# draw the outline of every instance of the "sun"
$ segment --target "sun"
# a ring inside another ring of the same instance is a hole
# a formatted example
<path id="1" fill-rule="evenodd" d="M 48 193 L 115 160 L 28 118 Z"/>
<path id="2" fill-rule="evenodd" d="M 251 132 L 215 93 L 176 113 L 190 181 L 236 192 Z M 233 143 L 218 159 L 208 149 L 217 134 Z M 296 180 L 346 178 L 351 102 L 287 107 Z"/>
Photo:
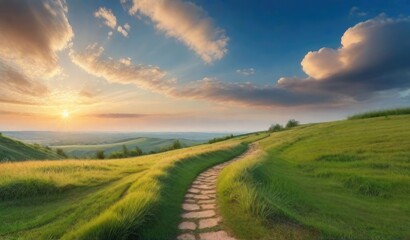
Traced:
<path id="1" fill-rule="evenodd" d="M 70 112 L 69 114 L 68 110 L 64 109 L 66 110 L 63 110 L 62 115 L 63 118 L 68 118 L 70 116 Z"/>

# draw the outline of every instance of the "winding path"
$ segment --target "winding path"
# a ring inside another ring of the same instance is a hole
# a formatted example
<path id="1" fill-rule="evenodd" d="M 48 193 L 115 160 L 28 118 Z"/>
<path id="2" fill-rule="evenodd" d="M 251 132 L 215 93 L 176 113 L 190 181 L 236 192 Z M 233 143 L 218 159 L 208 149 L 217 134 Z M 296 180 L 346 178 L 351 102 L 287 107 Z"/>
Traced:
<path id="1" fill-rule="evenodd" d="M 183 220 L 178 227 L 181 233 L 177 238 L 179 240 L 235 240 L 235 238 L 229 235 L 222 227 L 222 218 L 218 213 L 216 198 L 216 184 L 217 178 L 222 169 L 234 161 L 240 160 L 255 151 L 256 147 L 256 144 L 251 144 L 246 152 L 235 158 L 227 162 L 215 166 L 201 173 L 192 184 L 185 196 L 185 200 L 182 206 L 184 212 L 182 215 Z"/>

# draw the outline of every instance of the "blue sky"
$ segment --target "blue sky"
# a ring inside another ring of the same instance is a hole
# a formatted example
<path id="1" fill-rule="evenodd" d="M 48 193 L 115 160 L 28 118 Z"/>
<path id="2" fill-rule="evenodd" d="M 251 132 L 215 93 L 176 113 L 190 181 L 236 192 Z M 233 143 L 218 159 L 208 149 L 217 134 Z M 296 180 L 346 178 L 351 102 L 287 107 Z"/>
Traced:
<path id="1" fill-rule="evenodd" d="M 275 122 L 283 123 L 290 118 L 296 118 L 305 123 L 341 119 L 352 113 L 370 109 L 406 106 L 410 103 L 409 69 L 410 49 L 410 6 L 409 1 L 240 1 L 179 0 L 57 1 L 44 0 L 35 2 L 6 0 L 1 3 L 3 14 L 0 18 L 0 29 L 6 37 L 0 40 L 0 70 L 5 77 L 0 79 L 3 96 L 0 100 L 0 127 L 9 130 L 35 130 L 152 131 L 250 131 L 263 129 Z M 69 117 L 61 118 L 61 112 L 70 112 Z M 38 120 L 27 122 L 28 117 Z"/>

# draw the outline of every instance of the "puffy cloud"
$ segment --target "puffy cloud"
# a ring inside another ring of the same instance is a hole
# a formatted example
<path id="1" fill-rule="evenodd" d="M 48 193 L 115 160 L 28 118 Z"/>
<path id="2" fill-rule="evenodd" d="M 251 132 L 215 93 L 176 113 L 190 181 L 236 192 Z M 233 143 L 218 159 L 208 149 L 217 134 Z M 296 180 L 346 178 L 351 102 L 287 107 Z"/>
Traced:
<path id="1" fill-rule="evenodd" d="M 117 27 L 117 20 L 111 9 L 103 8 L 105 7 L 101 7 L 94 13 L 94 17 L 102 19 L 104 24 L 105 25 L 117 31 L 126 38 L 131 27 L 127 22 L 124 26 L 118 25 Z M 113 33 L 114 32 L 110 31 L 107 38 L 110 39 Z"/>
<path id="2" fill-rule="evenodd" d="M 109 58 L 104 58 L 103 55 L 104 48 L 95 44 L 94 44 L 87 47 L 86 51 L 79 53 L 73 50 L 70 51 L 70 56 L 73 62 L 89 73 L 99 77 L 101 77 L 112 83 L 130 84 L 134 84 L 144 89 L 148 89 L 154 91 L 164 91 L 173 86 L 174 80 L 165 79 L 166 73 L 156 66 L 146 65 L 133 65 L 130 58 L 117 60 Z"/>
<path id="3" fill-rule="evenodd" d="M 104 24 L 109 27 L 113 29 L 115 29 L 117 25 L 117 20 L 115 16 L 110 9 L 107 9 L 103 7 L 100 7 L 94 14 L 95 17 L 98 18 L 102 19 Z"/>
<path id="4" fill-rule="evenodd" d="M 250 76 L 255 74 L 255 69 L 253 68 L 247 68 L 243 69 L 240 69 L 236 70 L 236 72 L 242 75 L 246 76 Z"/>
<path id="5" fill-rule="evenodd" d="M 125 37 L 129 36 L 128 35 L 128 33 L 122 26 L 118 26 L 117 31 L 123 35 Z"/>
<path id="6" fill-rule="evenodd" d="M 60 72 L 60 68 L 57 61 L 57 57 L 56 53 L 67 47 L 73 36 L 73 32 L 66 15 L 68 10 L 65 1 L 53 0 L 34 1 L 28 0 L 1 0 L 0 5 L 0 60 L 19 69 L 22 72 L 30 77 L 50 77 Z"/>
<path id="7" fill-rule="evenodd" d="M 211 19 L 206 14 L 203 9 L 190 2 L 179 0 L 161 0 L 157 1 L 147 0 L 134 0 L 132 7 L 128 10 L 131 15 L 141 14 L 151 19 L 157 29 L 164 32 L 168 36 L 173 37 L 181 41 L 200 56 L 207 63 L 220 59 L 226 54 L 227 50 L 228 37 L 226 37 L 224 31 L 214 26 Z"/>
<path id="8" fill-rule="evenodd" d="M 376 18 L 360 23 L 348 29 L 341 38 L 341 47 L 337 49 L 323 48 L 318 51 L 310 52 L 305 56 L 301 63 L 303 69 L 309 77 L 305 79 L 296 79 L 282 78 L 278 83 L 281 87 L 285 87 L 289 89 L 314 89 L 324 91 L 329 91 L 361 99 L 379 91 L 404 88 L 410 86 L 410 18 L 402 18 L 394 19 L 381 16 Z"/>

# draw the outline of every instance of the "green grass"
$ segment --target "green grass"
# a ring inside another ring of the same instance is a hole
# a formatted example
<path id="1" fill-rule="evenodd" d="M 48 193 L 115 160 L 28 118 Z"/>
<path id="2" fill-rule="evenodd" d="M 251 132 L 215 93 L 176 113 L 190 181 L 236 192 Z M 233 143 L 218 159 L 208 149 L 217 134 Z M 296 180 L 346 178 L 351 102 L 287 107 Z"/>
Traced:
<path id="1" fill-rule="evenodd" d="M 163 153 L 133 158 L 110 160 L 72 160 L 50 161 L 31 161 L 0 164 L 0 223 L 6 223 L 0 225 L 0 239 L 168 239 L 175 238 L 177 231 L 177 226 L 180 220 L 181 206 L 185 192 L 197 174 L 214 165 L 233 158 L 246 150 L 247 145 L 242 142 L 260 138 L 260 136 L 249 135 L 245 137 L 237 138 L 213 144 L 206 144 Z"/>
<path id="2" fill-rule="evenodd" d="M 19 141 L 0 135 L 0 162 L 9 161 L 33 160 L 38 159 L 42 160 L 43 159 L 59 159 L 62 158 L 54 152 L 43 147 L 36 145 L 32 145 L 23 143 Z"/>
<path id="3" fill-rule="evenodd" d="M 134 150 L 137 145 L 143 152 L 148 153 L 151 151 L 158 151 L 166 148 L 172 145 L 176 139 L 165 139 L 153 138 L 141 137 L 135 139 L 106 144 L 86 145 L 87 144 L 77 145 L 64 145 L 52 146 L 53 149 L 62 149 L 68 156 L 73 157 L 77 157 L 81 158 L 88 157 L 95 157 L 96 151 L 104 151 L 106 156 L 114 152 L 122 151 L 124 144 L 130 151 Z M 192 140 L 186 139 L 178 139 L 184 147 L 197 145 L 203 143 L 203 141 Z"/>
<path id="4" fill-rule="evenodd" d="M 353 115 L 348 117 L 349 120 L 360 119 L 372 118 L 379 117 L 385 117 L 397 115 L 403 115 L 410 114 L 410 108 L 399 108 L 395 109 L 389 109 L 376 111 L 372 111 L 364 113 Z"/>
<path id="5" fill-rule="evenodd" d="M 224 169 L 218 181 L 218 199 L 226 224 L 239 238 L 248 239 L 410 239 L 410 145 L 410 116 L 393 116 L 389 118 L 378 118 L 305 125 L 286 131 L 274 133 L 259 142 L 260 151 L 249 157 L 233 164 Z"/>

